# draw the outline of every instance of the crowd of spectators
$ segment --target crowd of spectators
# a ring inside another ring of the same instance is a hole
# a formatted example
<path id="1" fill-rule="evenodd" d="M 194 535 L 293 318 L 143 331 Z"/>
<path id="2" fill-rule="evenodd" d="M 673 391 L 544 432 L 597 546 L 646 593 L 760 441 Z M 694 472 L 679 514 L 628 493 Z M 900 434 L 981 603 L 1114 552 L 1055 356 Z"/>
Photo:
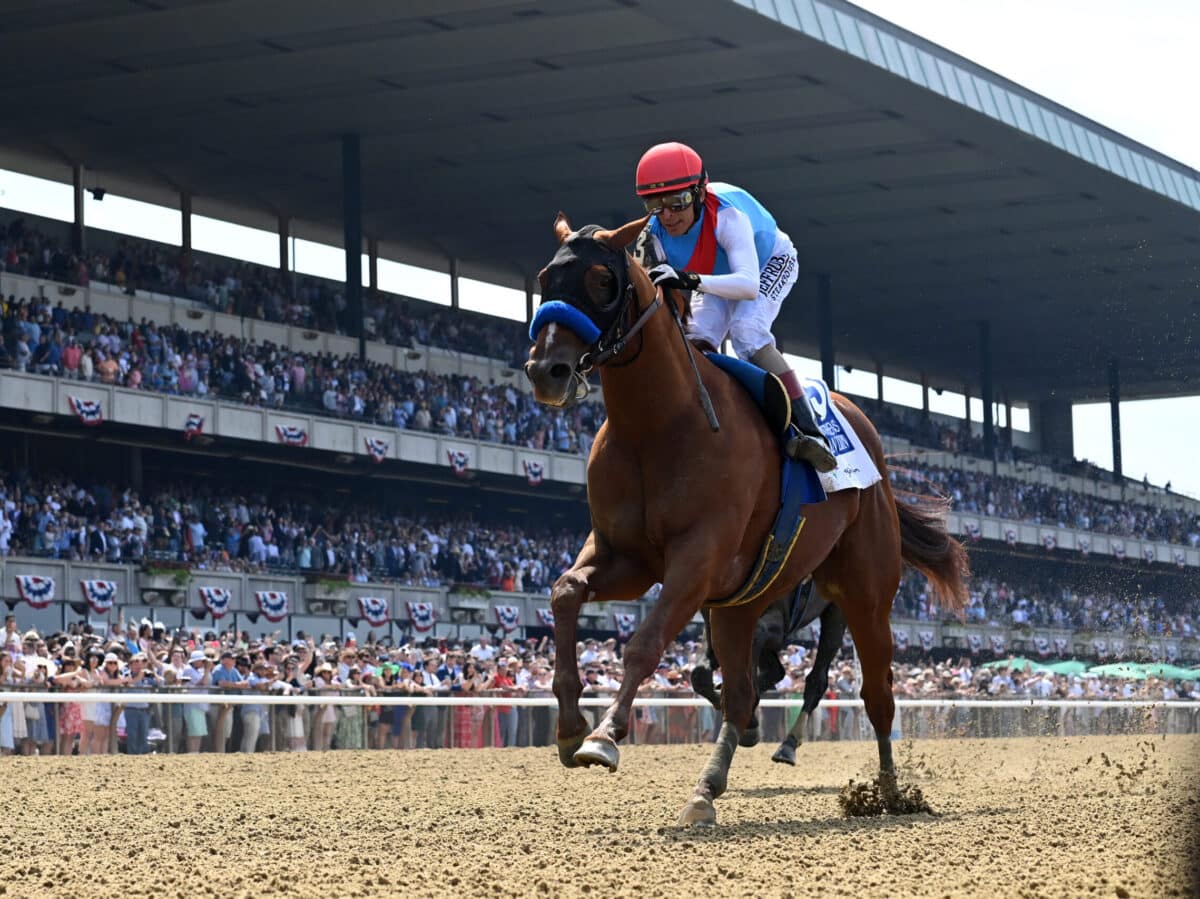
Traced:
<path id="1" fill-rule="evenodd" d="M 282 274 L 278 268 L 198 253 L 185 260 L 180 248 L 141 240 L 117 237 L 112 251 L 93 250 L 80 257 L 53 238 L 17 217 L 0 230 L 0 270 L 82 286 L 96 280 L 130 291 L 141 290 L 193 300 L 219 312 L 344 335 L 358 335 L 350 319 L 341 283 L 292 273 Z M 399 296 L 365 291 L 364 295 L 363 328 L 368 338 L 403 347 L 439 347 L 512 362 L 520 360 L 527 350 L 523 324 L 472 312 L 456 311 Z"/>
<path id="2" fill-rule="evenodd" d="M 554 740 L 552 708 L 517 709 L 514 705 L 406 705 L 221 703 L 222 695 L 424 697 L 551 696 L 555 648 L 549 639 L 410 640 L 397 646 L 389 639 L 298 635 L 291 641 L 269 634 L 177 630 L 171 633 L 147 620 L 117 624 L 110 634 L 98 634 L 85 622 L 49 636 L 19 629 L 15 614 L 8 615 L 0 655 L 0 687 L 74 692 L 201 691 L 212 700 L 185 704 L 8 702 L 0 705 L 0 753 L 101 755 L 115 750 L 123 740 L 127 753 L 416 748 L 548 745 Z M 967 657 L 896 665 L 895 695 L 924 698 L 1200 699 L 1194 679 L 1070 677 L 1006 666 L 986 667 Z M 711 738 L 718 719 L 713 709 L 641 709 L 634 722 L 633 737 L 638 742 L 671 742 Z M 623 680 L 622 645 L 613 639 L 578 644 L 578 675 L 585 695 L 610 695 Z M 654 695 L 691 694 L 690 673 L 703 654 L 697 642 L 673 642 L 641 690 Z M 780 651 L 785 675 L 774 689 L 784 695 L 800 693 L 816 658 L 814 649 L 797 644 Z M 817 727 L 840 739 L 861 739 L 868 735 L 860 713 L 832 710 L 818 717 Z M 828 697 L 855 698 L 859 687 L 854 666 L 847 658 L 832 666 Z M 944 729 L 960 720 L 983 737 L 992 720 L 971 723 L 958 715 L 917 719 L 916 724 Z M 770 738 L 780 737 L 785 725 L 778 711 L 767 710 L 762 720 Z M 1195 715 L 1181 725 L 1195 728 Z"/>
<path id="3" fill-rule="evenodd" d="M 540 529 L 512 524 L 483 523 L 466 516 L 401 515 L 382 498 L 373 503 L 342 497 L 335 507 L 318 497 L 298 500 L 294 491 L 248 493 L 181 481 L 143 494 L 128 488 L 53 475 L 37 476 L 0 471 L 0 554 L 134 564 L 185 563 L 198 570 L 313 574 L 362 583 L 373 581 L 429 587 L 469 584 L 493 590 L 546 594 L 560 573 L 570 566 L 586 535 L 581 531 Z M 971 581 L 967 622 L 1005 627 L 1051 627 L 1090 631 L 1190 637 L 1200 633 L 1200 597 L 1170 609 L 1161 597 L 1081 588 L 1078 584 L 1041 580 L 1032 571 L 1018 584 L 980 576 Z M 896 614 L 922 621 L 948 618 L 932 601 L 924 576 L 906 570 L 895 604 Z"/>
<path id="4" fill-rule="evenodd" d="M 78 479 L 50 476 L 37 479 L 0 471 L 0 558 L 8 554 L 132 564 L 185 563 L 196 569 L 244 572 L 268 570 L 292 574 L 314 574 L 357 582 L 387 581 L 406 585 L 432 587 L 463 583 L 512 592 L 547 593 L 557 576 L 571 564 L 586 535 L 579 532 L 481 523 L 466 516 L 401 516 L 384 499 L 358 504 L 344 498 L 335 507 L 318 499 L 300 500 L 295 492 L 282 488 L 273 495 L 249 494 L 180 482 L 142 496 L 136 491 L 103 483 L 84 485 Z"/>
<path id="5" fill-rule="evenodd" d="M 16 370 L 183 396 L 194 396 L 351 419 L 381 425 L 560 452 L 586 454 L 605 415 L 602 403 L 588 401 L 568 410 L 549 410 L 510 385 L 486 384 L 476 377 L 405 371 L 352 356 L 296 352 L 273 344 L 150 322 L 120 322 L 78 306 L 68 310 L 61 300 L 0 298 L 0 368 L 8 366 Z"/>
<path id="6" fill-rule="evenodd" d="M 1044 525 L 1183 545 L 1200 546 L 1200 514 L 1127 500 L 1118 502 L 1078 493 L 1070 490 L 977 471 L 943 468 L 904 458 L 889 470 L 894 488 L 918 494 L 934 493 L 951 499 L 953 509 L 959 513 L 998 517 Z"/>

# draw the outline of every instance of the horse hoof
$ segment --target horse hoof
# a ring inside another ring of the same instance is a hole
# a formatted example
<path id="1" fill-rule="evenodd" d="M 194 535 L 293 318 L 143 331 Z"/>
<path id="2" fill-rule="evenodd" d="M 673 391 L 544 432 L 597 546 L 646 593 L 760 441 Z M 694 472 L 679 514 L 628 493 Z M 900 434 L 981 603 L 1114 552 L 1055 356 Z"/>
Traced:
<path id="1" fill-rule="evenodd" d="M 607 768 L 611 772 L 616 772 L 619 761 L 619 751 L 614 743 L 610 740 L 594 738 L 587 738 L 573 756 L 573 760 L 576 765 L 587 767 L 594 765 L 600 765 Z"/>
<path id="2" fill-rule="evenodd" d="M 759 745 L 761 733 L 760 728 L 755 727 L 753 728 L 748 728 L 740 734 L 738 743 L 740 747 L 747 748 Z"/>
<path id="3" fill-rule="evenodd" d="M 775 762 L 795 766 L 795 748 L 786 743 L 782 743 L 778 748 L 772 757 L 772 761 Z"/>
<path id="4" fill-rule="evenodd" d="M 557 741 L 558 755 L 561 763 L 568 768 L 574 768 L 579 767 L 579 763 L 574 758 L 575 754 L 579 749 L 583 742 L 582 736 L 577 738 L 561 739 Z"/>
<path id="5" fill-rule="evenodd" d="M 715 825 L 716 819 L 715 807 L 711 801 L 701 796 L 695 796 L 685 805 L 680 814 L 677 825 L 681 827 L 711 827 Z"/>

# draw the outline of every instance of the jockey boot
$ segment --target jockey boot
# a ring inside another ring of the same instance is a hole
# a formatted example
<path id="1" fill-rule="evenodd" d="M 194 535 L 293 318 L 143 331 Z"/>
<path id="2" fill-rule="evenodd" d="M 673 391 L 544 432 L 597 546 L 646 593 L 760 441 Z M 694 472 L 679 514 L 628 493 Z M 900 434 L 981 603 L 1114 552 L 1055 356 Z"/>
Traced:
<path id="1" fill-rule="evenodd" d="M 794 460 L 809 462 L 816 471 L 823 473 L 835 470 L 839 466 L 826 438 L 817 425 L 810 404 L 796 375 L 792 370 L 779 376 L 786 389 L 791 400 L 792 421 L 800 434 L 789 439 L 785 447 L 785 453 Z"/>

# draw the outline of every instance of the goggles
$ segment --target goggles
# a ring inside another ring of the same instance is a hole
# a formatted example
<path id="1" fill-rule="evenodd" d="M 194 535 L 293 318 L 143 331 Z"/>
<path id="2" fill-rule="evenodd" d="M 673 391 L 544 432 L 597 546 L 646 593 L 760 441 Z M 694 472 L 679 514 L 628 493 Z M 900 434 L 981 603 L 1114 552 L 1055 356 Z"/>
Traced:
<path id="1" fill-rule="evenodd" d="M 695 189 L 690 188 L 679 192 L 656 194 L 642 197 L 645 211 L 653 215 L 658 215 L 665 209 L 678 213 L 692 206 L 696 198 Z"/>

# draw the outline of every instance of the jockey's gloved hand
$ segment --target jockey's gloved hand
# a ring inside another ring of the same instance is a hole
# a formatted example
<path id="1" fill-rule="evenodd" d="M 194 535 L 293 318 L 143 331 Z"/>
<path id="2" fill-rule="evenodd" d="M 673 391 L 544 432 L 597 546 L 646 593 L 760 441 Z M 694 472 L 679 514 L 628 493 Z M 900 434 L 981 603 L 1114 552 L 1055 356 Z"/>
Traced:
<path id="1" fill-rule="evenodd" d="M 694 291 L 699 289 L 701 283 L 700 276 L 690 271 L 678 271 L 668 264 L 660 264 L 651 269 L 648 274 L 656 287 L 680 289 Z"/>

